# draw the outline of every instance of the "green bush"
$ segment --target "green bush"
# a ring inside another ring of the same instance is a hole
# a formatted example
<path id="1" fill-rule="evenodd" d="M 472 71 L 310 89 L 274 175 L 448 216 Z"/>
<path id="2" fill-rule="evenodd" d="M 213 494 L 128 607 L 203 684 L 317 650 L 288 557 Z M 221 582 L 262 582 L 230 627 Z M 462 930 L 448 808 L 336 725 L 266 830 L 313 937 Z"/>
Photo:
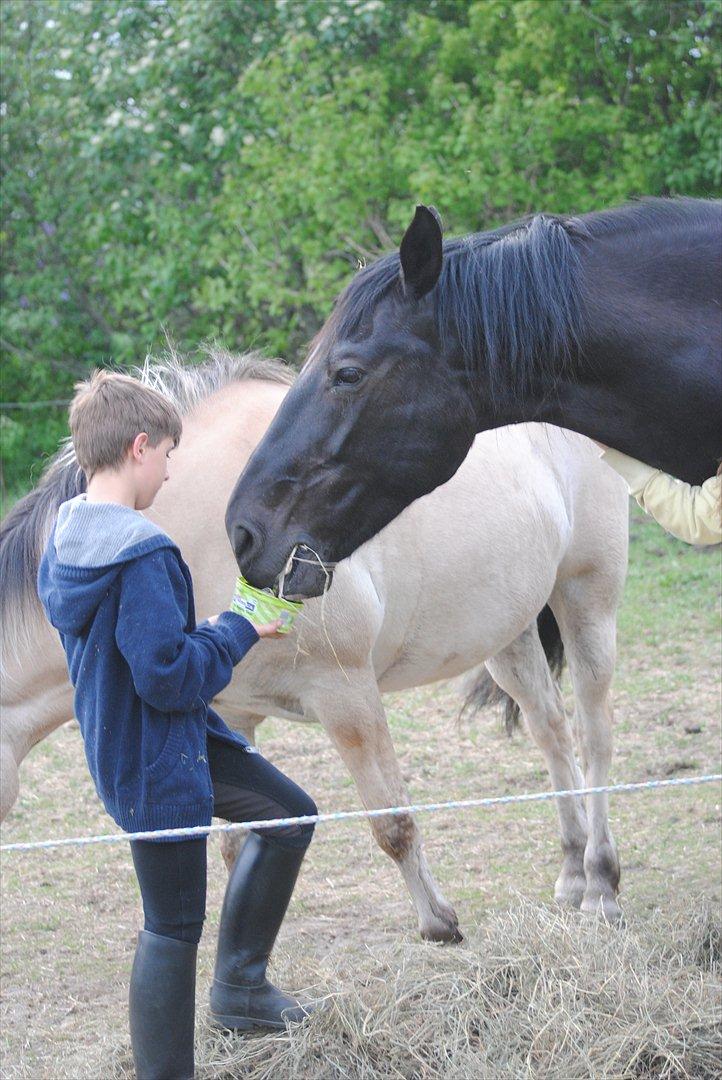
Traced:
<path id="1" fill-rule="evenodd" d="M 185 350 L 212 336 L 237 349 L 258 347 L 296 361 L 356 265 L 396 243 L 418 199 L 436 203 L 450 232 L 469 232 L 533 210 L 584 211 L 643 194 L 713 195 L 720 188 L 720 5 L 714 0 L 319 0 L 272 3 L 268 0 L 7 0 L 0 8 L 2 27 L 3 198 L 2 399 L 10 403 L 68 398 L 74 381 L 95 364 L 133 364 L 162 343 L 164 327 Z M 5 485 L 29 484 L 39 456 L 53 450 L 64 427 L 62 408 L 3 411 L 2 440 Z"/>

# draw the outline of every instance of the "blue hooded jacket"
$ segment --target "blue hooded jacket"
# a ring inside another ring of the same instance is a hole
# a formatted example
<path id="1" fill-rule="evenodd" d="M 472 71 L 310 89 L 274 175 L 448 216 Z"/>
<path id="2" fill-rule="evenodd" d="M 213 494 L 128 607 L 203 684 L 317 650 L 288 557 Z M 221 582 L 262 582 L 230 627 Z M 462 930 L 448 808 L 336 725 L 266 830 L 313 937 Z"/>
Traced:
<path id="1" fill-rule="evenodd" d="M 214 625 L 196 623 L 191 575 L 176 546 L 163 531 L 137 511 L 116 503 L 92 503 L 82 494 L 62 504 L 39 567 L 38 593 L 48 618 L 59 631 L 75 693 L 75 713 L 82 732 L 87 760 L 98 794 L 113 819 L 127 832 L 210 824 L 214 800 L 206 752 L 206 733 L 238 746 L 249 747 L 247 741 L 233 733 L 208 704 L 231 680 L 233 669 L 259 637 L 249 621 L 227 610 Z"/>

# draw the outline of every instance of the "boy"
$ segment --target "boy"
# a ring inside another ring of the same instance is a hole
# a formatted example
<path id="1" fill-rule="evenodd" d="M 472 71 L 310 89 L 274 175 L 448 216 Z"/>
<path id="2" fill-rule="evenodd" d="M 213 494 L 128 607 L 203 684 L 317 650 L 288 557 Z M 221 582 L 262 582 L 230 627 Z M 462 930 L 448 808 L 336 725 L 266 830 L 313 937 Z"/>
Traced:
<path id="1" fill-rule="evenodd" d="M 182 422 L 171 401 L 129 376 L 97 370 L 88 382 L 77 384 L 69 416 L 76 457 L 87 478 L 87 491 L 61 505 L 38 572 L 39 595 L 49 620 L 58 629 L 66 654 L 88 764 L 99 795 L 111 816 L 127 832 L 209 824 L 213 815 L 232 821 L 311 815 L 317 810 L 311 798 L 225 725 L 208 703 L 230 682 L 234 666 L 261 637 L 276 637 L 279 623 L 257 627 L 229 610 L 196 626 L 191 575 L 172 539 L 138 511 L 149 508 L 167 476 L 168 457 L 181 438 Z M 130 843 L 144 908 L 144 928 L 140 933 L 130 981 L 130 1033 L 138 1080 L 188 1080 L 194 1076 L 193 1044 L 196 954 L 205 914 L 207 837 Z M 210 1011 L 218 1024 L 232 1029 L 283 1028 L 285 1019 L 303 1020 L 308 1010 L 265 980 L 268 958 L 286 910 L 314 826 L 306 825 L 249 833 L 228 881 L 222 912 Z"/>

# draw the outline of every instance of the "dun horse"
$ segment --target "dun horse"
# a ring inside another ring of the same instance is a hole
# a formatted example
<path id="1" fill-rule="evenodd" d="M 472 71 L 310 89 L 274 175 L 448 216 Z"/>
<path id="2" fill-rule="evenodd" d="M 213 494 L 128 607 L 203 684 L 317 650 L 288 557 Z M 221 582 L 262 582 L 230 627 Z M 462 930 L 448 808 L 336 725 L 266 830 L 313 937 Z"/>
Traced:
<path id="1" fill-rule="evenodd" d="M 531 424 L 480 438 L 453 480 L 414 505 L 340 567 L 326 603 L 323 629 L 319 599 L 306 604 L 291 639 L 258 644 L 236 669 L 232 683 L 217 699 L 217 708 L 232 725 L 252 736 L 257 724 L 267 715 L 322 723 L 349 770 L 365 807 L 376 808 L 409 802 L 388 731 L 381 694 L 455 676 L 473 669 L 474 700 L 487 700 L 494 682 L 515 699 L 544 756 L 554 789 L 606 783 L 611 754 L 610 693 L 615 647 L 615 618 L 626 568 L 627 502 L 623 482 L 598 460 L 596 449 L 584 437 Z M 238 475 L 287 394 L 292 376 L 279 364 L 218 353 L 201 366 L 186 367 L 174 359 L 145 367 L 144 380 L 169 394 L 185 415 L 183 439 L 174 457 L 172 474 L 149 514 L 180 545 L 194 576 L 199 618 L 226 607 L 237 569 L 223 527 L 223 510 Z M 17 798 L 19 765 L 33 745 L 72 716 L 72 695 L 57 634 L 45 621 L 34 590 L 38 559 L 58 504 L 82 490 L 85 483 L 69 449 L 57 456 L 38 487 L 12 510 L 0 532 L 3 650 L 1 753 L 3 816 Z M 616 917 L 619 869 L 603 795 L 565 800 L 558 805 L 563 859 L 555 894 L 561 902 Z M 422 936 L 440 941 L 458 938 L 457 919 L 427 865 L 416 821 L 411 815 L 372 821 L 377 843 L 397 862 L 414 902 Z M 575 719 L 583 772 L 576 765 L 570 728 L 538 631 L 537 614 L 551 656 L 564 640 L 577 704 Z"/>
<path id="2" fill-rule="evenodd" d="M 697 484 L 716 472 L 722 451 L 722 330 L 720 284 L 722 277 L 722 203 L 652 199 L 618 209 L 569 218 L 542 216 L 444 244 L 436 213 L 420 206 L 399 250 L 362 270 L 348 285 L 315 341 L 305 367 L 232 495 L 226 523 L 240 568 L 252 584 L 265 587 L 277 577 L 296 543 L 308 543 L 328 565 L 347 557 L 415 499 L 449 479 L 463 461 L 478 431 L 536 419 L 578 431 Z M 328 580 L 318 567 L 297 563 L 286 582 L 298 597 L 318 595 Z"/>

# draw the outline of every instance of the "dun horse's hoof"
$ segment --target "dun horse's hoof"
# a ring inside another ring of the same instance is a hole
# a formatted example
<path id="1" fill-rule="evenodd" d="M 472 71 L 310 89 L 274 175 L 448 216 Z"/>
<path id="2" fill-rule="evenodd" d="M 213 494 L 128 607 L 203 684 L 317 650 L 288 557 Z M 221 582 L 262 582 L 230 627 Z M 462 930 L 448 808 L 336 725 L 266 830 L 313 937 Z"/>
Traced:
<path id="1" fill-rule="evenodd" d="M 607 895 L 605 896 L 595 895 L 597 896 L 585 896 L 582 902 L 580 910 L 584 913 L 596 916 L 614 925 L 620 925 L 623 921 L 623 912 L 616 900 L 612 897 Z"/>
<path id="2" fill-rule="evenodd" d="M 423 940 L 440 943 L 457 944 L 463 941 L 463 936 L 458 926 L 455 914 L 452 919 L 435 918 L 420 926 L 420 933 Z"/>
<path id="3" fill-rule="evenodd" d="M 555 889 L 554 897 L 557 904 L 567 909 L 580 910 L 586 890 L 586 879 L 583 873 L 576 875 L 572 875 L 558 879 Z"/>

